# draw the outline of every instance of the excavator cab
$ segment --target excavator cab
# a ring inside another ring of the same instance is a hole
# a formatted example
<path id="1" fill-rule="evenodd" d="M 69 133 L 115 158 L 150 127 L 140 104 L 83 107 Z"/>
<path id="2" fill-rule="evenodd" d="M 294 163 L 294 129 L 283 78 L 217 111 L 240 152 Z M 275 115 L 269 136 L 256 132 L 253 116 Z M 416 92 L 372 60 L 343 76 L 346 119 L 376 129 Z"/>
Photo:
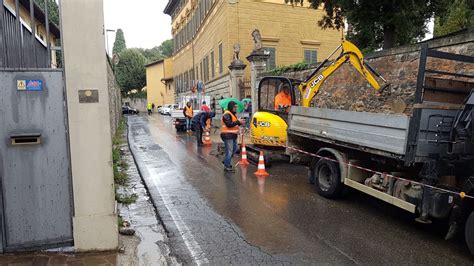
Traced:
<path id="1" fill-rule="evenodd" d="M 265 77 L 260 81 L 258 91 L 258 110 L 252 118 L 250 125 L 251 140 L 253 144 L 278 147 L 282 145 L 286 145 L 287 127 L 288 113 L 291 107 L 299 103 L 299 91 L 295 90 L 302 81 L 283 77 L 271 76 Z"/>

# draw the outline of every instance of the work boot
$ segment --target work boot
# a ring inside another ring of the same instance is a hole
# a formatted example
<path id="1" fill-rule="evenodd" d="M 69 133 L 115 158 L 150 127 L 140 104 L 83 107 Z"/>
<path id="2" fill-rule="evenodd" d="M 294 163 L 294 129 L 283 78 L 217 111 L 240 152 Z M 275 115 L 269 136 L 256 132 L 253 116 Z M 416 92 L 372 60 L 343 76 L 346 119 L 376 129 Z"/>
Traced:
<path id="1" fill-rule="evenodd" d="M 229 167 L 225 166 L 224 169 L 224 171 L 229 172 L 234 172 L 234 168 L 231 166 Z"/>

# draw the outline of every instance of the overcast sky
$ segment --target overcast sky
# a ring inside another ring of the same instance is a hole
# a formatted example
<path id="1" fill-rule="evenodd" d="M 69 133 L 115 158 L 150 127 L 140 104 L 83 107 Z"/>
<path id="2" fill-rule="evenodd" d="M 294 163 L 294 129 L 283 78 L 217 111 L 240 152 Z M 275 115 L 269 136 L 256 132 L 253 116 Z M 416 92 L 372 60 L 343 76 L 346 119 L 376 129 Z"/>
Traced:
<path id="1" fill-rule="evenodd" d="M 106 29 L 116 29 L 121 28 L 124 32 L 127 48 L 135 47 L 150 48 L 160 45 L 164 41 L 171 38 L 171 17 L 162 13 L 168 1 L 169 0 L 104 0 L 105 25 Z M 115 38 L 115 33 L 109 33 L 108 35 L 110 50 L 112 49 Z"/>

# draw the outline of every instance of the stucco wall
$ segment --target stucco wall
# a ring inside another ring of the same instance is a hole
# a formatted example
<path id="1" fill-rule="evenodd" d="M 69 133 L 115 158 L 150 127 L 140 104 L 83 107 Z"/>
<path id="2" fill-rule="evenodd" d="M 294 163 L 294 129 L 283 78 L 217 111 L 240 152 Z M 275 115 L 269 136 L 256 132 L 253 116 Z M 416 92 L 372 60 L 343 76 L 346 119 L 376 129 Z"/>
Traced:
<path id="1" fill-rule="evenodd" d="M 77 251 L 104 250 L 115 250 L 118 246 L 118 236 L 117 215 L 115 211 L 115 202 L 114 181 L 112 167 L 112 147 L 109 98 L 107 79 L 107 62 L 104 56 L 105 52 L 103 1 L 99 0 L 60 0 L 61 13 L 65 79 L 67 98 L 72 176 L 73 184 L 74 206 L 73 226 L 74 234 L 74 246 Z M 98 98 L 89 102 L 80 102 L 79 97 L 81 91 L 88 91 L 97 93 Z"/>
<path id="2" fill-rule="evenodd" d="M 147 101 L 155 104 L 155 106 L 161 106 L 165 104 L 172 104 L 174 101 L 174 86 L 169 87 L 162 81 L 165 77 L 166 66 L 170 67 L 171 63 L 165 64 L 165 60 L 161 62 L 157 63 L 146 67 L 146 76 L 147 84 L 146 82 L 147 92 Z M 171 70 L 167 70 L 168 72 Z"/>

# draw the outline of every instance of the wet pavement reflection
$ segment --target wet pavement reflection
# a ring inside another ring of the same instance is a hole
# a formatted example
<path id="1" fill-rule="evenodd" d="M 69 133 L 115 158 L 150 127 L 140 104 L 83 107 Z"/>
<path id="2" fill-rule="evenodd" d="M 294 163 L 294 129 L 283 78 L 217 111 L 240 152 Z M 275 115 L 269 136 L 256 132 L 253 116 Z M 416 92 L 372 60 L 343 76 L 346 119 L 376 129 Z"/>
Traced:
<path id="1" fill-rule="evenodd" d="M 251 263 L 312 264 L 316 263 L 351 264 L 472 264 L 472 259 L 461 241 L 444 242 L 442 227 L 438 224 L 423 227 L 415 223 L 412 215 L 396 208 L 357 192 L 351 190 L 341 200 L 328 200 L 317 195 L 313 186 L 307 182 L 307 167 L 285 164 L 274 164 L 272 168 L 266 168 L 270 176 L 258 178 L 254 175 L 256 168 L 253 164 L 246 168 L 236 167 L 236 173 L 224 173 L 217 145 L 197 147 L 194 136 L 184 133 L 176 133 L 167 116 L 155 115 L 151 117 L 130 117 L 129 122 L 132 148 L 141 169 L 153 200 L 168 231 L 173 251 L 186 263 L 206 264 Z M 241 158 L 235 156 L 234 164 Z"/>

